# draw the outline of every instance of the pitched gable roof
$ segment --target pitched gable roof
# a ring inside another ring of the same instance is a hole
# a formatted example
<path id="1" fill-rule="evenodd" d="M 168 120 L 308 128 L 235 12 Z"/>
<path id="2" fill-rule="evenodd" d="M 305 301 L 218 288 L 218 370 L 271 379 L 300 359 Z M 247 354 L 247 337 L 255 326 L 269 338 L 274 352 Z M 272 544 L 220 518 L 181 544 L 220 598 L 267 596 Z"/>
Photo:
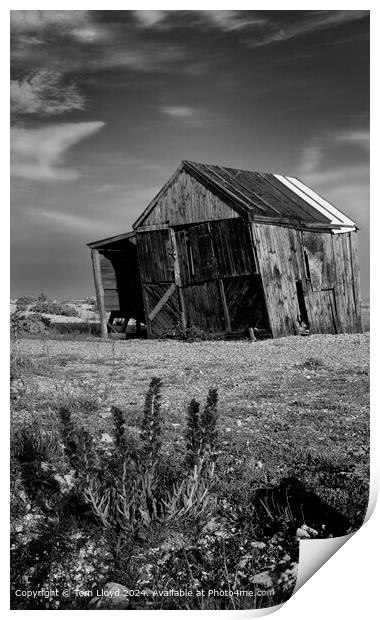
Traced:
<path id="1" fill-rule="evenodd" d="M 356 224 L 327 201 L 296 178 L 270 173 L 248 171 L 193 162 L 184 160 L 168 181 L 134 224 L 133 229 L 139 227 L 154 208 L 157 202 L 181 171 L 185 171 L 218 196 L 232 208 L 236 210 L 240 216 L 259 221 L 271 221 L 277 223 L 303 223 L 310 226 L 323 227 L 331 229 L 335 232 L 356 229 Z"/>

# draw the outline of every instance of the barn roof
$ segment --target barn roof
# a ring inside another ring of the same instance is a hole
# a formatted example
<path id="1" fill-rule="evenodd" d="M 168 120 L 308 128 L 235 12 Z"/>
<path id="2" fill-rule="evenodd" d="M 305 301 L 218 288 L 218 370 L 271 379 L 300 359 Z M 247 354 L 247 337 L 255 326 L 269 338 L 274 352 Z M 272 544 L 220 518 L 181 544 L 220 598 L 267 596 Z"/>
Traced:
<path id="1" fill-rule="evenodd" d="M 334 233 L 356 229 L 356 224 L 335 207 L 295 177 L 285 176 L 271 173 L 248 171 L 194 162 L 185 160 L 133 225 L 134 229 L 141 225 L 149 213 L 153 210 L 159 199 L 181 171 L 184 170 L 217 195 L 231 207 L 237 211 L 239 215 L 253 220 L 277 223 L 296 224 L 302 223 L 311 227 L 332 229 Z"/>
<path id="2" fill-rule="evenodd" d="M 110 237 L 95 241 L 87 244 L 87 246 L 93 249 L 105 248 L 114 244 L 128 240 L 134 242 L 136 234 L 134 231 L 120 234 Z"/>

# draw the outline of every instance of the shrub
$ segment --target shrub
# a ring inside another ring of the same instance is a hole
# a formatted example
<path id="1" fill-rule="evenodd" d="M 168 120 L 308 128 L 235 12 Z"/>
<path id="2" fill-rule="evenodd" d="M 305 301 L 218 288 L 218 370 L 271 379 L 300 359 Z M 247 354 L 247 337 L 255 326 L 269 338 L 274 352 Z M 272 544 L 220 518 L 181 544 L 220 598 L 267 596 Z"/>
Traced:
<path id="1" fill-rule="evenodd" d="M 10 319 L 11 329 L 11 336 L 15 338 L 24 334 L 37 334 L 45 331 L 49 328 L 51 321 L 49 318 L 45 317 L 38 313 L 32 313 L 26 316 L 17 311 L 12 314 Z"/>
<path id="2" fill-rule="evenodd" d="M 28 307 L 36 301 L 36 298 L 32 296 L 21 296 L 17 299 L 16 306 L 17 310 L 20 311 L 24 311 L 28 309 Z"/>
<path id="3" fill-rule="evenodd" d="M 54 315 L 58 315 L 70 317 L 78 317 L 79 315 L 78 311 L 74 308 L 66 304 L 62 304 L 48 301 L 40 301 L 31 307 L 31 310 L 35 312 L 49 314 Z"/>
<path id="4" fill-rule="evenodd" d="M 214 332 L 203 329 L 190 323 L 188 325 L 184 330 L 182 323 L 183 321 L 179 320 L 172 331 L 166 335 L 177 339 L 190 342 L 194 342 L 212 340 L 220 340 L 223 336 L 222 334 L 218 334 Z"/>

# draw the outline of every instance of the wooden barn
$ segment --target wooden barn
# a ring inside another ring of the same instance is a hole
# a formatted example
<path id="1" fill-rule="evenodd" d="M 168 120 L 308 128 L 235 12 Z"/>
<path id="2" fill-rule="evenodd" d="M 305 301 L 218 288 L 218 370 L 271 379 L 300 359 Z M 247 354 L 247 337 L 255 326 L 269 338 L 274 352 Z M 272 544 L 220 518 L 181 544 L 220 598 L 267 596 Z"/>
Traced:
<path id="1" fill-rule="evenodd" d="M 112 331 L 115 318 L 136 319 L 137 332 L 144 323 L 149 338 L 170 336 L 180 327 L 195 326 L 205 331 L 223 334 L 227 337 L 246 334 L 253 329 L 266 331 L 274 338 L 299 333 L 306 328 L 312 333 L 361 332 L 361 305 L 356 224 L 328 202 L 296 178 L 267 173 L 246 171 L 184 161 L 133 225 L 133 231 L 88 244 L 91 249 L 96 291 L 101 318 L 103 337 Z"/>

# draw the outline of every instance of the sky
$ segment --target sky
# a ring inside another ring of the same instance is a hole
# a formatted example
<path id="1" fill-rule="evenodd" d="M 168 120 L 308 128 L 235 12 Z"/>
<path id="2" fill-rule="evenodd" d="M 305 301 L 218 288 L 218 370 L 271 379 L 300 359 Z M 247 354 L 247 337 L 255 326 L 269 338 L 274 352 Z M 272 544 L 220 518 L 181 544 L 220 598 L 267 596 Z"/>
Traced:
<path id="1" fill-rule="evenodd" d="M 298 177 L 359 224 L 362 297 L 369 298 L 369 11 L 208 11 L 136 11 L 25 11 L 11 11 L 11 296 L 44 293 L 56 298 L 74 298 L 94 294 L 88 242 L 127 231 L 183 159 Z"/>

